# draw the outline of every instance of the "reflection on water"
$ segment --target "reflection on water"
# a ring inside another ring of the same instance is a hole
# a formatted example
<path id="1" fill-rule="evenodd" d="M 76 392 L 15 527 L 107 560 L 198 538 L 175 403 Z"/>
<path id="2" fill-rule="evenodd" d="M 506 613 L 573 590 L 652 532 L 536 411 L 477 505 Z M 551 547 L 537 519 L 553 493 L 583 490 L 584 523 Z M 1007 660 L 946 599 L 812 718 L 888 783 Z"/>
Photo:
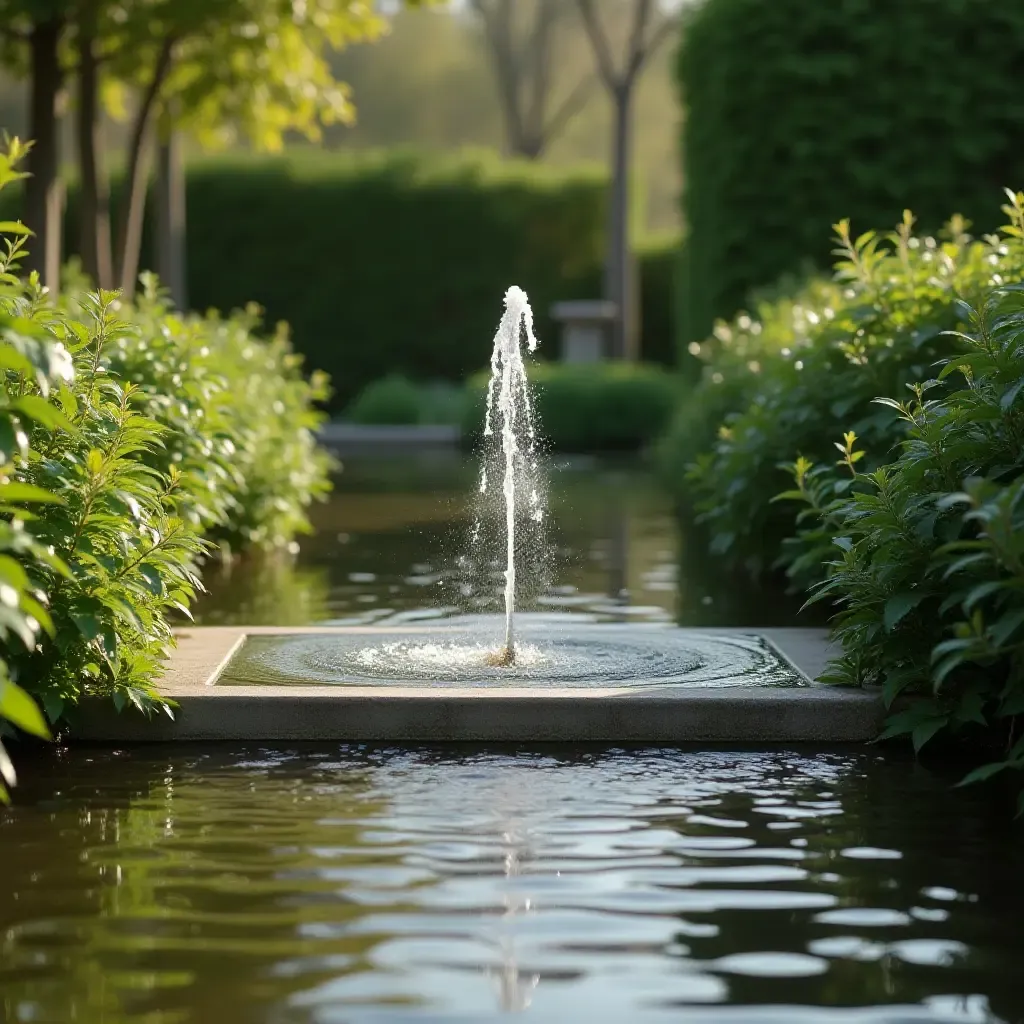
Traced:
<path id="1" fill-rule="evenodd" d="M 514 1012 L 538 1022 L 773 1022 L 777 1024 L 1021 1021 L 1024 1017 L 1022 847 L 1011 823 L 977 791 L 955 790 L 915 765 L 860 752 L 808 757 L 798 753 L 613 751 L 563 754 L 335 748 L 141 749 L 129 752 L 72 751 L 28 765 L 18 806 L 0 819 L 0 1004 L 7 1020 L 94 1024 L 337 1024 L 486 1021 Z"/>
<path id="2" fill-rule="evenodd" d="M 211 591 L 197 607 L 197 621 L 206 624 L 395 624 L 446 615 L 460 606 L 457 558 L 467 550 L 477 469 L 474 460 L 446 453 L 432 453 L 415 459 L 347 460 L 330 502 L 313 510 L 315 534 L 304 540 L 297 560 L 239 564 L 209 571 L 205 580 Z M 705 561 L 698 538 L 686 534 L 680 544 L 679 528 L 667 497 L 640 463 L 580 459 L 554 461 L 549 472 L 549 535 L 554 547 L 545 567 L 550 580 L 530 607 L 539 610 L 584 612 L 607 620 L 680 622 L 685 625 L 765 626 L 794 623 L 798 601 L 782 599 L 721 578 L 720 567 Z M 500 611 L 501 564 L 496 567 L 491 607 L 473 610 Z"/>

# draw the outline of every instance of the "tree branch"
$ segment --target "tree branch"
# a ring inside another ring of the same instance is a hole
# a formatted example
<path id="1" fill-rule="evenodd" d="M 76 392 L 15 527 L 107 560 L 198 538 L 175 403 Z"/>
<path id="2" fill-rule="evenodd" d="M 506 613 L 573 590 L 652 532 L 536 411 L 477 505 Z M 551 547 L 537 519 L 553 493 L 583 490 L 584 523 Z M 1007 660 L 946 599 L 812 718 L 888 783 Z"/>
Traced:
<path id="1" fill-rule="evenodd" d="M 562 102 L 547 121 L 542 130 L 542 138 L 544 142 L 560 132 L 580 111 L 586 103 L 595 83 L 595 79 L 591 74 L 579 81 Z"/>
<path id="2" fill-rule="evenodd" d="M 543 145 L 545 112 L 551 89 L 551 48 L 554 27 L 558 19 L 557 0 L 537 0 L 535 19 L 530 33 L 525 58 L 529 65 L 531 73 L 528 78 L 529 95 L 526 100 L 523 120 L 528 134 Z"/>
<path id="3" fill-rule="evenodd" d="M 650 11 L 651 0 L 635 0 L 633 25 L 628 46 L 626 68 L 624 78 L 632 79 L 640 69 L 644 61 L 645 47 L 644 38 Z"/>
<path id="4" fill-rule="evenodd" d="M 615 67 L 611 52 L 610 45 L 594 6 L 593 0 L 577 0 L 583 22 L 591 42 L 600 75 L 609 89 L 616 90 L 620 85 L 620 77 Z"/>
<path id="5" fill-rule="evenodd" d="M 152 113 L 160 90 L 171 68 L 174 48 L 177 41 L 176 34 L 168 34 L 162 42 L 151 79 L 144 93 L 132 127 L 129 146 L 129 163 L 124 210 L 118 241 L 118 277 L 123 293 L 129 298 L 134 292 L 144 209 L 145 187 L 144 150 Z"/>
<path id="6" fill-rule="evenodd" d="M 679 25 L 678 17 L 668 16 L 662 23 L 655 28 L 645 46 L 643 55 L 641 59 L 641 67 L 655 54 L 660 47 L 677 29 Z"/>
<path id="7" fill-rule="evenodd" d="M 511 18 L 511 0 L 495 0 L 495 4 L 482 0 L 471 0 L 471 4 L 482 20 L 485 33 L 494 56 L 499 97 L 505 116 L 509 141 L 513 150 L 517 150 L 521 147 L 524 135 L 520 104 L 522 67 L 515 54 Z"/>

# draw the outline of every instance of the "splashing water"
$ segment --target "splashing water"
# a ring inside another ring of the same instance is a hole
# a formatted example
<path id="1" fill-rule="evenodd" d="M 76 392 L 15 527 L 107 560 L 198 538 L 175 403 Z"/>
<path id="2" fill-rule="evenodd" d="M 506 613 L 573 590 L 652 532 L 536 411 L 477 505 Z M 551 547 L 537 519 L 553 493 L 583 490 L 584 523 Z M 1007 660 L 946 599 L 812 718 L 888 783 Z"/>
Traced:
<path id="1" fill-rule="evenodd" d="M 540 495 L 534 481 L 537 468 L 536 434 L 532 407 L 520 340 L 525 331 L 528 351 L 532 353 L 539 345 L 533 329 L 533 315 L 526 292 L 514 285 L 504 294 L 505 309 L 494 338 L 491 360 L 491 376 L 488 387 L 484 431 L 485 446 L 492 437 L 500 439 L 500 460 L 498 466 L 501 473 L 506 532 L 506 559 L 504 595 L 506 628 L 504 649 L 496 656 L 496 664 L 511 665 L 515 660 L 516 535 L 517 493 L 527 499 L 527 512 L 533 521 L 539 523 L 544 513 Z M 486 495 L 489 486 L 487 457 L 485 452 L 478 491 Z"/>

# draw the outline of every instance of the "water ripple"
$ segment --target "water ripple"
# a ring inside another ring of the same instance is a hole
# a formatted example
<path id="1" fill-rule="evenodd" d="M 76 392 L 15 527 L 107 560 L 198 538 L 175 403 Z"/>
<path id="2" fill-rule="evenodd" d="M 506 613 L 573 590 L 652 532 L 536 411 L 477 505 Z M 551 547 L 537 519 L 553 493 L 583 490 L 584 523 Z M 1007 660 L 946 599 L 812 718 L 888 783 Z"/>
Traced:
<path id="1" fill-rule="evenodd" d="M 514 1010 L 544 1024 L 666 1022 L 725 1024 L 909 1024 L 913 1022 L 1017 1022 L 1024 1008 L 1014 980 L 1023 955 L 1018 847 L 990 844 L 978 858 L 982 822 L 972 796 L 872 754 L 611 751 L 568 755 L 334 749 L 276 751 L 251 747 L 241 751 L 138 751 L 122 756 L 73 753 L 29 773 L 21 804 L 0 820 L 0 989 L 7 1020 L 119 1024 L 348 1024 L 489 1021 Z M 779 814 L 792 829 L 777 833 Z M 960 832 L 948 828 L 955 809 Z"/>

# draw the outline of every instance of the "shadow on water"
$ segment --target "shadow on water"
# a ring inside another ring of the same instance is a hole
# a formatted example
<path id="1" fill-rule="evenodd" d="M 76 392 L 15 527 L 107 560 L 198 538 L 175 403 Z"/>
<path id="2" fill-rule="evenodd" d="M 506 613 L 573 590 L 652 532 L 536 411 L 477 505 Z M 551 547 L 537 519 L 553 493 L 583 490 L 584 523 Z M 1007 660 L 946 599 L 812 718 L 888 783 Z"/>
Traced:
<path id="1" fill-rule="evenodd" d="M 197 620 L 206 624 L 392 623 L 447 614 L 459 607 L 459 596 L 453 584 L 455 560 L 467 550 L 478 471 L 474 460 L 443 452 L 402 459 L 352 459 L 346 463 L 330 501 L 313 509 L 314 535 L 303 539 L 298 557 L 245 561 L 209 570 L 206 581 L 211 593 L 198 604 Z M 815 624 L 797 614 L 800 601 L 721 577 L 721 568 L 706 555 L 697 532 L 680 528 L 666 496 L 640 461 L 553 458 L 549 474 L 549 542 L 547 582 L 531 603 L 534 610 L 582 612 L 615 621 L 676 621 L 684 625 L 737 626 Z"/>

